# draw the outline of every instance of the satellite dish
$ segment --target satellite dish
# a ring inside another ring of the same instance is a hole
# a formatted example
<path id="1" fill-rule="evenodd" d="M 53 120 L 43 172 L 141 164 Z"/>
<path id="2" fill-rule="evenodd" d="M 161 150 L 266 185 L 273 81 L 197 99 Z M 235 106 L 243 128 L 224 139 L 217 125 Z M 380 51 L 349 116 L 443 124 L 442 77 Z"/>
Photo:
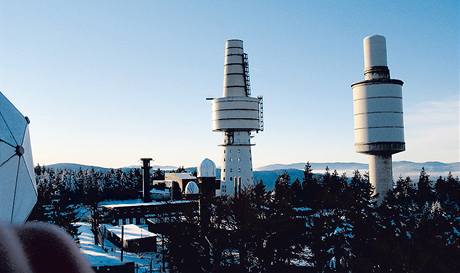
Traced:
<path id="1" fill-rule="evenodd" d="M 197 184 L 195 182 L 191 181 L 189 182 L 188 182 L 185 188 L 185 194 L 188 195 L 199 194 L 199 188 Z"/>
<path id="2" fill-rule="evenodd" d="M 28 127 L 29 123 L 29 119 L 23 116 L 7 98 L 0 92 L 0 203 L 0 222 L 21 223 L 25 222 L 32 210 L 37 200 L 37 187 L 35 181 L 35 176 L 31 148 L 30 136 Z"/>

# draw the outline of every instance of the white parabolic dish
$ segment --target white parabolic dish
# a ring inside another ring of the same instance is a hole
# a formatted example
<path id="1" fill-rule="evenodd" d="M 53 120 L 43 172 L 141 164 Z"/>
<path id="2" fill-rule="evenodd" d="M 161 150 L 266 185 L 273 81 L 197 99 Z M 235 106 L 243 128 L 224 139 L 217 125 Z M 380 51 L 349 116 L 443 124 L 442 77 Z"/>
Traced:
<path id="1" fill-rule="evenodd" d="M 37 189 L 34 170 L 29 132 L 28 126 L 29 122 L 28 118 L 24 117 L 8 99 L 0 92 L 0 222 L 21 223 L 25 222 L 32 210 L 37 200 Z"/>

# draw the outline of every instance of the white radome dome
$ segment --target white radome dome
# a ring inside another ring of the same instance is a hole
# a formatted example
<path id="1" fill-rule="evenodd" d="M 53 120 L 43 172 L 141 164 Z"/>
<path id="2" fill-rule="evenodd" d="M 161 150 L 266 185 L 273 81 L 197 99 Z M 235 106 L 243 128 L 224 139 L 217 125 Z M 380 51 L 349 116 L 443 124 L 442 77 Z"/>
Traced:
<path id="1" fill-rule="evenodd" d="M 195 182 L 191 181 L 189 182 L 188 182 L 185 188 L 185 193 L 186 195 L 193 194 L 199 194 L 199 188 L 197 184 Z"/>
<path id="2" fill-rule="evenodd" d="M 207 158 L 205 158 L 201 163 L 198 169 L 198 177 L 216 177 L 216 167 L 215 163 L 211 160 Z"/>
<path id="3" fill-rule="evenodd" d="M 37 201 L 38 192 L 35 180 L 35 175 L 29 130 L 29 119 L 21 114 L 13 104 L 0 92 L 0 191 L 0 222 L 19 224 L 24 223 L 27 219 Z"/>

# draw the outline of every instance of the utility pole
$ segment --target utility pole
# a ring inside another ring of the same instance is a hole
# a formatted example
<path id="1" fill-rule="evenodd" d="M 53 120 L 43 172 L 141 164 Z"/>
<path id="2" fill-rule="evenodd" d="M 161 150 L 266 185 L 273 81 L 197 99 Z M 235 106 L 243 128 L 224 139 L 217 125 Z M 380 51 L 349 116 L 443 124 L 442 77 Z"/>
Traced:
<path id="1" fill-rule="evenodd" d="M 162 234 L 162 272 L 165 272 L 165 248 L 164 244 L 165 244 L 164 238 L 164 234 Z"/>
<path id="2" fill-rule="evenodd" d="M 122 225 L 121 228 L 121 261 L 123 262 L 124 246 L 124 225 Z"/>

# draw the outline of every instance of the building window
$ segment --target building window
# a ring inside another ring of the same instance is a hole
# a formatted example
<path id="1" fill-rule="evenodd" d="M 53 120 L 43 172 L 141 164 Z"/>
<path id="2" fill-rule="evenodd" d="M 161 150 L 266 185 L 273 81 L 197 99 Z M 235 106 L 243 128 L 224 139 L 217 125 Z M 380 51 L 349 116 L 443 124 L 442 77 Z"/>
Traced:
<path id="1" fill-rule="evenodd" d="M 141 225 L 145 224 L 145 219 L 144 218 L 140 218 L 140 224 L 143 224 Z"/>
<path id="2" fill-rule="evenodd" d="M 123 225 L 123 219 L 118 219 L 118 224 L 119 226 Z"/>
<path id="3" fill-rule="evenodd" d="M 233 177 L 230 177 L 230 181 L 234 180 L 233 179 Z"/>
<path id="4" fill-rule="evenodd" d="M 132 224 L 138 224 L 136 222 L 136 218 L 132 218 Z"/>

